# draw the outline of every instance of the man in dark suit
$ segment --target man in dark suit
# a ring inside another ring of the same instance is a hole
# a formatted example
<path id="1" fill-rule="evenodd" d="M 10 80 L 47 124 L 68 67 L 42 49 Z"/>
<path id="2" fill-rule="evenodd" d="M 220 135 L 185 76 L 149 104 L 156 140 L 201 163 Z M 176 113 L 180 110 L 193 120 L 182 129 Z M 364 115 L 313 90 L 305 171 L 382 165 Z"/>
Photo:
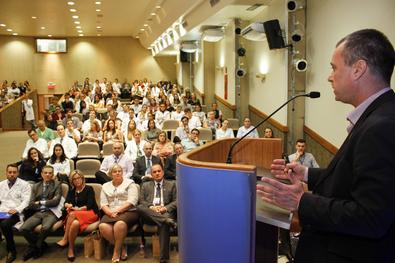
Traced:
<path id="1" fill-rule="evenodd" d="M 169 258 L 169 254 L 170 236 L 169 231 L 171 227 L 175 228 L 176 224 L 174 220 L 176 217 L 176 196 L 177 194 L 175 181 L 168 181 L 164 179 L 164 172 L 161 164 L 154 164 L 151 169 L 152 169 L 151 173 L 153 180 L 142 184 L 139 199 L 139 203 L 137 210 L 143 218 L 145 222 L 157 224 L 159 228 L 160 252 L 160 262 L 163 263 L 168 262 Z"/>
<path id="2" fill-rule="evenodd" d="M 25 261 L 31 258 L 39 258 L 42 254 L 44 241 L 50 232 L 52 227 L 57 222 L 58 218 L 52 211 L 51 209 L 56 208 L 59 204 L 62 194 L 61 183 L 53 179 L 53 166 L 44 166 L 41 173 L 43 180 L 33 185 L 31 197 L 29 205 L 27 208 L 28 211 L 32 211 L 33 213 L 24 223 L 21 227 L 20 230 L 29 244 L 29 249 L 24 253 L 23 260 Z M 40 224 L 42 224 L 42 230 L 38 233 L 34 232 L 35 227 Z"/>
<path id="3" fill-rule="evenodd" d="M 152 180 L 151 171 L 151 169 L 152 165 L 156 164 L 160 164 L 161 162 L 160 158 L 156 156 L 153 156 L 152 153 L 153 148 L 152 144 L 147 142 L 143 147 L 144 155 L 136 159 L 136 161 L 134 167 L 132 179 L 138 184 L 141 184 L 141 182 Z"/>
<path id="4" fill-rule="evenodd" d="M 170 180 L 175 180 L 176 178 L 176 163 L 177 159 L 183 152 L 183 147 L 181 143 L 175 143 L 174 146 L 174 150 L 175 154 L 165 158 L 164 161 L 164 167 L 165 179 Z"/>
<path id="5" fill-rule="evenodd" d="M 264 201 L 280 206 L 298 214 L 302 231 L 296 253 L 295 262 L 309 263 L 314 262 L 378 262 L 383 263 L 395 262 L 395 193 L 394 189 L 395 181 L 394 169 L 395 165 L 395 95 L 389 86 L 395 63 L 395 52 L 393 46 L 385 36 L 377 30 L 368 29 L 354 32 L 343 39 L 338 43 L 331 62 L 332 72 L 328 79 L 332 86 L 336 100 L 352 105 L 356 108 L 346 117 L 350 122 L 347 138 L 327 168 L 309 168 L 297 163 L 285 165 L 284 160 L 274 160 L 271 169 L 277 178 L 289 179 L 292 184 L 287 185 L 272 179 L 264 178 L 265 186 L 257 186 L 258 193 Z M 304 192 L 299 181 L 306 181 L 311 192 Z"/>

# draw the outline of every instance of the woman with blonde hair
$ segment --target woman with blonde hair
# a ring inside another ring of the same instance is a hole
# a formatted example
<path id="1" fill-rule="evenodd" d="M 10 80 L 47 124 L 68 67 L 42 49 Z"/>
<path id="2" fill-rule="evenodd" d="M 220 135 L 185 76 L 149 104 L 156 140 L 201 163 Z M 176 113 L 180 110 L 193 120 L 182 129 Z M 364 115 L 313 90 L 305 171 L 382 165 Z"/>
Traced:
<path id="1" fill-rule="evenodd" d="M 114 249 L 111 262 L 116 263 L 120 260 L 127 260 L 127 248 L 123 243 L 129 228 L 133 225 L 138 222 L 138 214 L 136 209 L 139 193 L 137 185 L 131 179 L 123 178 L 123 170 L 121 166 L 116 163 L 109 171 L 109 176 L 113 180 L 103 184 L 100 200 L 101 209 L 104 213 L 99 225 L 100 232 L 104 238 L 114 245 Z"/>
<path id="2" fill-rule="evenodd" d="M 68 193 L 64 205 L 65 211 L 67 215 L 64 221 L 65 229 L 63 238 L 57 242 L 58 246 L 63 248 L 68 245 L 67 257 L 70 262 L 75 260 L 74 246 L 77 235 L 82 232 L 91 224 L 99 220 L 98 213 L 98 209 L 93 188 L 85 184 L 85 178 L 82 172 L 78 170 L 74 170 L 69 177 L 72 188 Z"/>

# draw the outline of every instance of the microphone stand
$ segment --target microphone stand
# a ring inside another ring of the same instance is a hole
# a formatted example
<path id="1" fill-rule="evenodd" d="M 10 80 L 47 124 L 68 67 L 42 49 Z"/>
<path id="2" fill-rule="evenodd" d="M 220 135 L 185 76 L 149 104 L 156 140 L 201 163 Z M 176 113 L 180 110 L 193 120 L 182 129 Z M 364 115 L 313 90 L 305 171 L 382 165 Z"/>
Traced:
<path id="1" fill-rule="evenodd" d="M 276 110 L 267 117 L 264 119 L 259 123 L 252 129 L 240 138 L 233 143 L 232 144 L 228 153 L 226 163 L 231 164 L 232 164 L 232 153 L 235 146 L 242 140 L 246 137 L 253 131 L 255 130 L 269 119 L 276 113 L 280 110 L 286 105 L 290 102 L 299 97 L 310 97 L 311 94 L 309 93 L 305 94 L 301 94 L 294 96 L 289 99 Z"/>

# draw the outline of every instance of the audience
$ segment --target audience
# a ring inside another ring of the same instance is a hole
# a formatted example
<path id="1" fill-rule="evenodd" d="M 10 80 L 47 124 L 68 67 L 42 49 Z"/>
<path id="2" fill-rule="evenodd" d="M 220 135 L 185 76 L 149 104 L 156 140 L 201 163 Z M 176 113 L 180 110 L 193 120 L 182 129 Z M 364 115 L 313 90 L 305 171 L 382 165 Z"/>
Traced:
<path id="1" fill-rule="evenodd" d="M 59 181 L 68 183 L 68 179 L 70 172 L 71 168 L 70 165 L 70 161 L 66 156 L 62 145 L 57 143 L 54 147 L 53 152 L 51 156 L 47 162 L 47 165 L 52 166 L 54 170 L 54 174 Z"/>
<path id="2" fill-rule="evenodd" d="M 33 147 L 34 147 L 39 150 L 42 154 L 44 158 L 48 158 L 48 144 L 46 140 L 39 137 L 36 131 L 32 129 L 29 129 L 27 133 L 30 138 L 30 139 L 27 140 L 25 148 L 22 154 L 22 158 L 26 159 L 28 154 L 28 150 Z"/>
<path id="3" fill-rule="evenodd" d="M 78 152 L 78 150 L 76 142 L 72 139 L 67 136 L 66 135 L 65 128 L 62 124 L 58 124 L 57 127 L 57 133 L 58 137 L 52 140 L 50 145 L 49 152 L 52 153 L 55 145 L 60 143 L 63 146 L 65 154 L 66 154 L 67 158 L 72 159 L 76 157 Z"/>
<path id="4" fill-rule="evenodd" d="M 127 249 L 124 240 L 130 227 L 138 222 L 138 218 L 139 216 L 136 210 L 139 195 L 138 188 L 134 182 L 123 175 L 123 169 L 119 164 L 114 164 L 109 171 L 109 174 L 112 180 L 104 184 L 101 191 L 100 200 L 101 209 L 104 214 L 100 221 L 99 227 L 101 235 L 114 246 L 112 258 L 112 262 L 119 262 L 119 259 L 123 260 L 127 260 Z"/>
<path id="5" fill-rule="evenodd" d="M 20 174 L 19 178 L 32 183 L 38 182 L 42 179 L 41 174 L 42 169 L 45 165 L 45 161 L 43 156 L 37 148 L 33 147 L 29 149 L 27 154 L 27 158 L 22 161 L 20 168 L 19 174 Z"/>
<path id="6" fill-rule="evenodd" d="M 162 160 L 167 157 L 173 154 L 174 153 L 173 144 L 167 138 L 167 134 L 165 131 L 161 131 L 159 134 L 157 142 L 155 142 L 152 154 L 153 155 L 160 157 Z"/>
<path id="7" fill-rule="evenodd" d="M 234 134 L 232 129 L 228 127 L 229 123 L 229 121 L 228 120 L 224 120 L 221 127 L 216 129 L 215 137 L 216 139 L 227 138 L 234 138 Z"/>
<path id="8" fill-rule="evenodd" d="M 157 140 L 159 136 L 160 130 L 156 126 L 155 120 L 151 119 L 152 120 L 148 120 L 148 128 L 145 132 L 144 134 L 145 140 L 152 142 L 158 141 Z"/>
<path id="9" fill-rule="evenodd" d="M 22 214 L 24 208 L 28 206 L 30 200 L 31 190 L 30 184 L 25 181 L 18 178 L 19 172 L 16 164 L 9 164 L 6 168 L 6 180 L 0 181 L 0 229 L 5 238 L 7 253 L 6 263 L 12 263 L 16 258 L 17 252 L 13 235 L 13 227 L 24 218 Z"/>
<path id="10" fill-rule="evenodd" d="M 296 162 L 310 168 L 319 168 L 319 166 L 314 157 L 311 153 L 305 152 L 306 146 L 306 141 L 303 139 L 298 139 L 296 142 L 295 146 L 296 152 L 288 156 L 289 160 L 289 162 Z"/>
<path id="11" fill-rule="evenodd" d="M 129 141 L 125 150 L 125 154 L 135 163 L 136 159 L 142 156 L 144 152 L 144 145 L 148 142 L 141 138 L 142 135 L 140 130 L 136 129 L 134 131 L 133 140 Z"/>
<path id="12" fill-rule="evenodd" d="M 151 143 L 147 142 L 144 146 L 144 155 L 136 159 L 136 160 L 133 172 L 133 179 L 136 183 L 141 184 L 141 182 L 147 181 L 152 179 L 151 172 L 151 168 L 153 164 L 160 164 L 161 162 L 160 158 L 152 155 L 153 148 Z"/>
<path id="13" fill-rule="evenodd" d="M 240 138 L 242 137 L 249 132 L 254 129 L 254 126 L 251 125 L 251 123 L 250 119 L 246 117 L 243 122 L 244 125 L 239 128 L 237 134 L 236 138 Z M 253 130 L 247 137 L 248 138 L 259 138 L 259 135 L 257 130 Z"/>
<path id="14" fill-rule="evenodd" d="M 197 147 L 201 145 L 203 145 L 203 143 L 199 138 L 200 131 L 198 129 L 194 128 L 193 130 L 192 128 L 190 135 L 187 139 L 183 139 L 181 142 L 182 146 L 183 145 L 185 153 L 186 152 L 188 152 Z"/>
<path id="15" fill-rule="evenodd" d="M 266 127 L 264 131 L 264 137 L 262 138 L 274 138 L 274 135 L 272 129 L 268 127 Z"/>

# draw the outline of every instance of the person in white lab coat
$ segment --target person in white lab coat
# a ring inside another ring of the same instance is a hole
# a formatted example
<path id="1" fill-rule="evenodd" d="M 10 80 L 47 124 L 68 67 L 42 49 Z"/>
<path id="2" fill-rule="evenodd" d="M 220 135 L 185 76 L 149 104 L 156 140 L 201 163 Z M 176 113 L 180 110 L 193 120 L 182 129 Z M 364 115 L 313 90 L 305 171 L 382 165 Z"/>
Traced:
<path id="1" fill-rule="evenodd" d="M 25 117 L 26 121 L 30 123 L 32 127 L 32 129 L 36 129 L 37 127 L 35 121 L 34 111 L 33 106 L 33 100 L 31 99 L 24 99 L 23 101 L 22 99 L 23 109 L 25 112 Z"/>

